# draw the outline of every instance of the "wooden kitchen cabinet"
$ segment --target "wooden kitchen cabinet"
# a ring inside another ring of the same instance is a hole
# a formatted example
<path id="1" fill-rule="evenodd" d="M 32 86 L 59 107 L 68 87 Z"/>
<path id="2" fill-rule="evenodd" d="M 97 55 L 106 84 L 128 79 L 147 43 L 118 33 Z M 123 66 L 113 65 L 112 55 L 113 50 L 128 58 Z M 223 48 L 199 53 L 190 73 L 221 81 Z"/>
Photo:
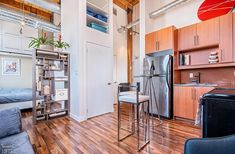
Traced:
<path id="1" fill-rule="evenodd" d="M 174 34 L 175 28 L 174 26 L 170 26 L 170 27 L 165 28 L 158 31 L 153 32 L 148 34 L 146 34 L 145 39 L 146 43 L 145 49 L 145 53 L 147 54 L 159 51 L 162 51 L 170 49 L 174 49 Z"/>
<path id="2" fill-rule="evenodd" d="M 187 119 L 193 119 L 193 115 L 194 105 L 193 99 L 192 97 L 194 92 L 192 87 L 187 87 L 175 86 L 174 89 L 174 117 L 179 117 Z"/>
<path id="3" fill-rule="evenodd" d="M 206 93 L 214 89 L 213 87 L 197 87 L 179 86 L 175 86 L 174 89 L 174 117 L 176 117 L 191 120 L 195 120 L 198 106 L 198 101 L 200 97 L 201 96 Z"/>
<path id="4" fill-rule="evenodd" d="M 195 23 L 194 25 L 192 25 L 178 29 L 178 51 L 180 51 L 190 49 L 194 47 L 195 45 L 196 29 L 197 27 Z"/>
<path id="5" fill-rule="evenodd" d="M 200 47 L 210 46 L 211 45 L 215 45 L 219 44 L 219 25 L 219 18 L 214 18 L 212 19 L 198 23 L 197 26 L 197 33 L 195 42 L 195 46 Z"/>
<path id="6" fill-rule="evenodd" d="M 156 42 L 157 47 L 157 51 L 162 51 L 170 49 L 173 49 L 174 47 L 174 30 L 175 30 L 174 26 L 170 26 L 172 27 L 168 27 L 161 30 L 157 31 L 157 40 L 156 38 L 157 44 Z"/>
<path id="7" fill-rule="evenodd" d="M 156 43 L 157 39 L 156 41 L 157 33 L 158 32 L 151 32 L 153 33 L 146 34 L 145 39 L 145 52 L 146 54 L 153 53 L 155 50 L 156 52 Z"/>
<path id="8" fill-rule="evenodd" d="M 231 13 L 224 15 L 219 18 L 220 20 L 220 46 L 219 44 L 220 52 L 220 61 L 221 63 L 228 62 L 232 62 L 233 60 L 233 33 L 232 35 L 233 27 L 233 14 Z"/>
<path id="9" fill-rule="evenodd" d="M 194 104 L 194 110 L 193 119 L 195 120 L 196 119 L 196 115 L 199 102 L 200 97 L 204 95 L 202 94 L 204 94 L 214 89 L 214 87 L 195 87 L 195 91 L 194 89 L 195 94 L 193 95 L 195 95 L 194 99 L 195 97 Z"/>
<path id="10" fill-rule="evenodd" d="M 233 62 L 235 62 L 235 13 L 233 13 L 233 31 L 232 32 L 233 38 L 232 43 L 233 41 L 232 45 L 233 43 L 233 54 L 232 52 L 233 56 L 232 55 L 233 59 Z"/>
<path id="11" fill-rule="evenodd" d="M 220 30 L 219 27 L 220 25 L 219 18 L 215 18 L 210 20 L 205 21 L 185 27 L 178 29 L 178 51 L 180 51 L 192 49 L 201 47 L 205 47 L 219 44 L 219 34 Z"/>

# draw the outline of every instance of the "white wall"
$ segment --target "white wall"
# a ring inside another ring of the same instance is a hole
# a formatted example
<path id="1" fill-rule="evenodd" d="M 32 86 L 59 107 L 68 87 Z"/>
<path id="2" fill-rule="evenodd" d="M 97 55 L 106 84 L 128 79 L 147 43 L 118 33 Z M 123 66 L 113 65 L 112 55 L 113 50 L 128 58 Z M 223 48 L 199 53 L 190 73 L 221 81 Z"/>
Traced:
<path id="1" fill-rule="evenodd" d="M 197 12 L 199 7 L 202 3 L 205 0 L 192 0 L 167 12 L 168 13 L 159 16 L 154 19 L 150 19 L 149 17 L 149 13 L 156 10 L 161 7 L 173 1 L 174 0 L 146 0 L 146 33 L 149 33 L 156 30 L 173 25 L 174 25 L 178 28 L 193 24 L 194 23 L 196 23 L 200 21 L 197 16 Z"/>
<path id="2" fill-rule="evenodd" d="M 132 68 L 133 72 L 133 78 L 134 79 L 133 81 L 135 84 L 138 80 L 136 77 L 135 79 L 134 76 L 138 76 L 137 75 L 141 74 L 140 71 L 140 63 L 139 59 L 140 55 L 140 35 L 138 34 L 135 35 L 133 35 L 133 70 Z M 133 21 L 136 21 L 134 20 L 139 19 L 140 15 L 140 5 L 138 4 L 133 7 Z M 139 24 L 133 27 L 133 31 L 140 32 L 140 26 Z"/>
<path id="3" fill-rule="evenodd" d="M 114 81 L 118 83 L 127 82 L 128 78 L 127 80 L 127 32 L 125 32 L 119 33 L 118 30 L 121 26 L 123 26 L 127 25 L 127 12 L 121 8 L 116 5 L 114 5 L 114 7 L 117 11 L 117 16 L 115 15 L 113 15 L 113 41 L 114 59 Z"/>
<path id="4" fill-rule="evenodd" d="M 109 29 L 110 27 L 109 35 L 90 28 L 86 27 L 86 0 L 61 0 L 61 30 L 62 36 L 64 41 L 70 44 L 68 51 L 71 55 L 71 93 L 71 97 L 70 116 L 78 121 L 82 121 L 87 119 L 87 98 L 86 100 L 87 94 L 87 75 L 86 64 L 87 54 L 86 56 L 87 47 L 86 49 L 87 42 L 91 42 L 111 48 L 113 51 L 113 23 L 112 16 L 109 17 L 110 22 Z M 110 9 L 109 11 L 112 15 L 112 9 L 113 5 L 111 0 L 109 2 Z"/>
<path id="5" fill-rule="evenodd" d="M 32 59 L 29 57 L 10 56 L 6 55 L 0 55 L 0 88 L 32 88 Z M 8 58 L 19 58 L 20 60 L 21 67 L 21 71 L 20 76 L 3 76 L 2 73 L 2 59 L 3 57 Z"/>

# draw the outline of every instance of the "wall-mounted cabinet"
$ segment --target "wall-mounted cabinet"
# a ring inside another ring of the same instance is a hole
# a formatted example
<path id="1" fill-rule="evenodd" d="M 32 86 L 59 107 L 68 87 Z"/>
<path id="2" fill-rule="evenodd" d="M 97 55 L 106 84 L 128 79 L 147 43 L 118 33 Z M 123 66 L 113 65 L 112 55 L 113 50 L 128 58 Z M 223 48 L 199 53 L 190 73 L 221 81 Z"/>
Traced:
<path id="1" fill-rule="evenodd" d="M 189 26 L 178 29 L 178 57 L 179 61 L 177 65 L 179 65 L 178 69 L 189 69 L 194 68 L 192 69 L 199 68 L 219 67 L 219 65 L 225 64 L 229 67 L 229 62 L 233 66 L 232 62 L 234 61 L 232 57 L 235 57 L 233 53 L 233 25 L 234 27 L 233 20 L 233 13 L 230 13 L 213 19 Z"/>
<path id="2" fill-rule="evenodd" d="M 87 27 L 92 28 L 105 33 L 109 33 L 109 0 L 101 0 L 97 1 L 91 0 L 87 0 L 87 6 L 86 17 Z"/>
<path id="3" fill-rule="evenodd" d="M 145 35 L 145 53 L 147 54 L 155 52 L 162 51 L 170 49 L 174 49 L 174 34 L 175 28 L 176 27 L 172 26 L 150 33 Z"/>
<path id="4" fill-rule="evenodd" d="M 178 50 L 181 51 L 188 50 L 196 48 L 209 46 L 219 44 L 219 18 L 214 18 L 216 19 L 213 19 L 196 24 L 195 24 L 185 27 L 178 29 Z"/>
<path id="5" fill-rule="evenodd" d="M 198 47 L 202 47 L 214 45 L 218 45 L 219 43 L 219 18 L 215 18 L 213 19 L 212 19 L 196 24 L 197 26 L 197 35 L 195 37 L 195 46 Z"/>
<path id="6" fill-rule="evenodd" d="M 177 118 L 181 118 L 191 120 L 195 120 L 197 112 L 199 97 L 215 88 L 211 87 L 196 87 L 178 86 L 174 86 L 174 117 Z"/>
<path id="7" fill-rule="evenodd" d="M 180 51 L 192 48 L 195 46 L 195 42 L 196 30 L 196 24 L 193 24 L 195 25 L 191 25 L 183 28 L 178 29 L 178 51 Z"/>
<path id="8" fill-rule="evenodd" d="M 153 33 L 146 34 L 145 39 L 145 53 L 147 54 L 155 52 L 157 50 L 157 46 L 156 43 L 157 45 L 157 40 L 156 39 L 157 35 L 156 32 L 151 32 Z"/>
<path id="9" fill-rule="evenodd" d="M 219 16 L 220 24 L 220 33 L 219 37 L 220 39 L 219 43 L 220 55 L 220 62 L 223 63 L 232 62 L 233 60 L 233 46 L 232 48 L 233 40 L 233 33 L 232 35 L 233 29 L 233 15 L 231 12 L 230 14 L 224 15 L 220 17 Z"/>
<path id="10" fill-rule="evenodd" d="M 21 28 L 19 24 L 15 23 L 8 22 L 4 21 L 0 21 L 0 49 L 6 51 L 24 53 L 30 53 L 34 50 L 33 49 L 28 47 L 29 44 L 32 39 L 32 37 L 37 37 L 38 35 L 38 29 L 33 28 L 26 26 L 23 28 L 22 33 L 21 35 L 20 31 L 20 27 Z"/>

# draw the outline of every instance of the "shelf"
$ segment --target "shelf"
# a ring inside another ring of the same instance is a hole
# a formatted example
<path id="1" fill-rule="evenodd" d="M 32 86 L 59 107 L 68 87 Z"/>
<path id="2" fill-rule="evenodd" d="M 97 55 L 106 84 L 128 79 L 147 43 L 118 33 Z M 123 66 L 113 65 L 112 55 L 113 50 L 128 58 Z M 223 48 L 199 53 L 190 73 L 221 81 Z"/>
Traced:
<path id="1" fill-rule="evenodd" d="M 204 46 L 200 46 L 193 48 L 181 50 L 177 51 L 180 53 L 185 52 L 195 52 L 199 50 L 202 50 L 215 48 L 219 48 L 219 44 L 211 44 L 213 45 Z"/>
<path id="2" fill-rule="evenodd" d="M 108 22 L 106 22 L 94 17 L 87 14 L 87 25 L 88 25 L 93 22 L 94 23 L 98 24 L 107 28 L 108 26 Z"/>
<path id="3" fill-rule="evenodd" d="M 234 67 L 235 65 L 235 63 L 220 63 L 216 64 L 209 64 L 199 65 L 195 65 L 189 66 L 191 65 L 185 66 L 179 66 L 178 69 L 176 68 L 175 70 L 185 70 L 196 69 L 213 68 L 228 67 Z"/>
<path id="4" fill-rule="evenodd" d="M 60 69 L 44 69 L 42 70 L 49 71 L 63 71 Z"/>
<path id="5" fill-rule="evenodd" d="M 56 103 L 56 102 L 69 101 L 67 100 L 60 100 L 58 101 L 52 100 L 50 101 L 44 102 L 45 104 Z"/>
<path id="6" fill-rule="evenodd" d="M 33 72 L 34 81 L 35 85 L 33 85 L 33 89 L 34 93 L 39 93 L 41 97 L 42 95 L 43 97 L 43 106 L 37 106 L 37 102 L 33 99 L 33 122 L 35 123 L 40 120 L 48 120 L 50 116 L 56 117 L 60 115 L 65 115 L 69 113 L 70 100 L 66 97 L 65 99 L 67 98 L 67 100 L 63 100 L 56 101 L 52 99 L 51 100 L 52 94 L 55 98 L 55 82 L 61 82 L 60 85 L 62 85 L 68 89 L 69 92 L 70 86 L 70 75 L 69 66 L 70 58 L 69 53 L 55 52 L 48 51 L 46 50 L 42 50 L 36 49 L 36 51 L 34 54 L 33 59 L 33 63 L 35 67 L 33 67 Z M 46 84 L 50 87 L 48 95 L 44 94 L 44 93 L 43 89 Z M 37 89 L 39 85 L 38 85 L 40 81 L 41 87 L 42 89 Z M 56 72 L 54 71 L 58 71 L 62 72 L 58 74 L 53 74 Z M 63 106 L 63 104 L 66 108 L 65 110 Z M 43 67 L 37 67 L 39 66 L 37 65 L 41 66 Z M 56 67 L 57 65 L 61 67 Z M 40 90 L 39 92 L 37 91 Z M 63 109 L 60 108 L 62 107 Z"/>
<path id="7" fill-rule="evenodd" d="M 105 11 L 104 10 L 104 9 L 97 6 L 87 1 L 87 5 L 88 7 L 93 9 L 94 12 L 99 14 L 104 15 L 108 17 L 109 13 Z"/>
<path id="8" fill-rule="evenodd" d="M 67 112 L 69 110 L 67 109 L 60 109 L 58 110 L 52 111 L 47 113 L 47 114 L 51 114 L 63 112 Z"/>

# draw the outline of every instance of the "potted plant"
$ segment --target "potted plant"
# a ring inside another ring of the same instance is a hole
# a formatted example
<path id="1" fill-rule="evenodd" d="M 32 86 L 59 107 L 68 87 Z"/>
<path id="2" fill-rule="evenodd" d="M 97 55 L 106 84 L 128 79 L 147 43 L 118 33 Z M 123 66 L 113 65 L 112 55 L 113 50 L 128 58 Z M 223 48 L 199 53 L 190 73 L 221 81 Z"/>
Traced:
<path id="1" fill-rule="evenodd" d="M 60 34 L 59 36 L 59 40 L 55 41 L 54 41 L 53 45 L 54 43 L 54 50 L 57 51 L 61 51 L 65 50 L 71 46 L 67 43 L 62 41 L 62 38 Z"/>
<path id="2" fill-rule="evenodd" d="M 32 38 L 32 40 L 29 45 L 29 48 L 33 47 L 33 48 L 48 49 L 50 45 L 52 45 L 51 41 L 52 42 L 47 36 L 46 33 L 42 33 L 44 34 L 40 37 L 38 38 Z"/>

